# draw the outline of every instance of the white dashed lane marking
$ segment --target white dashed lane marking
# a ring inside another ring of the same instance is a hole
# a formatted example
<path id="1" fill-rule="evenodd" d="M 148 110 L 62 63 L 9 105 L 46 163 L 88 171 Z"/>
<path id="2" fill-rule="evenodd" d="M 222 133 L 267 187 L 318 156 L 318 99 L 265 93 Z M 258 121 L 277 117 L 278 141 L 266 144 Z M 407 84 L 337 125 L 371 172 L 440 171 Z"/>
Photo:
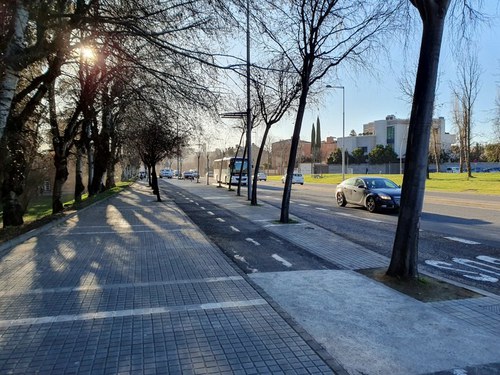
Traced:
<path id="1" fill-rule="evenodd" d="M 260 243 L 251 238 L 246 238 L 246 242 L 247 241 L 254 244 L 254 245 L 259 246 L 260 246 Z"/>
<path id="2" fill-rule="evenodd" d="M 233 226 L 230 226 L 231 230 L 233 230 L 235 232 L 239 232 L 241 231 L 237 228 Z"/>
<path id="3" fill-rule="evenodd" d="M 217 221 L 218 219 L 218 221 L 223 223 L 224 221 L 225 223 L 225 220 L 221 218 L 216 218 Z"/>
<path id="4" fill-rule="evenodd" d="M 466 244 L 474 245 L 478 245 L 481 243 L 473 241 L 456 237 L 443 237 L 449 240 L 458 242 Z"/>
<path id="5" fill-rule="evenodd" d="M 287 261 L 283 258 L 276 254 L 273 254 L 272 257 L 273 258 L 284 265 L 285 266 L 289 268 L 293 266 L 292 265 L 291 263 Z"/>

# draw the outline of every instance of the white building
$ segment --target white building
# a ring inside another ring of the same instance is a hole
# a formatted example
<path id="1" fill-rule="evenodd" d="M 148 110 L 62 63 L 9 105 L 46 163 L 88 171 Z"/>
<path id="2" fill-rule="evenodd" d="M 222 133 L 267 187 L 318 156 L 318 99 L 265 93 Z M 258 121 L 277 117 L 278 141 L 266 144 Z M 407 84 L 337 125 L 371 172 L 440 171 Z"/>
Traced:
<path id="1" fill-rule="evenodd" d="M 377 120 L 363 125 L 363 133 L 359 134 L 355 136 L 341 137 L 337 139 L 338 144 L 341 149 L 345 144 L 345 148 L 350 154 L 355 149 L 359 148 L 363 149 L 366 156 L 377 145 L 390 145 L 398 156 L 404 159 L 406 154 L 406 147 L 409 124 L 409 119 L 398 119 L 393 115 L 389 115 L 383 120 Z M 445 121 L 443 117 L 437 119 L 433 119 L 432 130 L 430 141 L 430 151 L 435 148 L 439 151 L 442 150 L 449 151 L 452 144 L 456 143 L 456 135 L 445 132 Z"/>

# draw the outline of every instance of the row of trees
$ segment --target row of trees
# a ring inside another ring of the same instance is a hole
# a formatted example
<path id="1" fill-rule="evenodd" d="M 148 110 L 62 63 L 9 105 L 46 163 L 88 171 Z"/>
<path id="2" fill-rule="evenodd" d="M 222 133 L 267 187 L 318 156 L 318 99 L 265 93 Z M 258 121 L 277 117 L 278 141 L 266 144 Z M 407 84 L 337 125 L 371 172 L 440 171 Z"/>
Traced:
<path id="1" fill-rule="evenodd" d="M 346 151 L 345 155 L 346 161 L 350 164 L 360 164 L 365 163 L 376 164 L 380 164 L 398 162 L 399 158 L 397 154 L 390 145 L 377 145 L 370 153 L 366 154 L 362 148 L 356 148 L 350 153 Z M 471 147 L 468 153 L 470 159 L 472 163 L 481 162 L 500 162 L 500 144 L 488 144 L 484 145 L 477 143 Z M 449 162 L 455 162 L 460 163 L 462 159 L 460 157 L 461 153 L 461 149 L 460 145 L 452 145 L 450 152 L 442 149 L 438 156 L 438 164 Z M 338 149 L 331 153 L 327 160 L 327 164 L 342 164 L 342 151 Z M 429 152 L 429 164 L 436 164 L 435 155 L 433 152 Z"/>
<path id="2" fill-rule="evenodd" d="M 151 168 L 163 158 L 177 152 L 201 112 L 215 111 L 216 94 L 207 88 L 215 75 L 214 54 L 204 41 L 217 39 L 220 30 L 226 30 L 229 21 L 220 15 L 230 11 L 222 1 L 175 1 L 168 5 L 152 1 L 83 1 L 59 0 L 43 1 L 9 0 L 1 4 L 0 125 L 1 150 L 0 159 L 0 179 L 4 226 L 22 224 L 25 207 L 21 202 L 34 161 L 43 149 L 50 149 L 55 171 L 52 200 L 53 213 L 62 211 L 62 188 L 69 176 L 68 165 L 70 156 L 76 157 L 75 200 L 80 200 L 84 187 L 82 176 L 82 156 L 88 160 L 87 187 L 90 195 L 96 194 L 102 187 L 109 188 L 115 185 L 114 169 L 118 162 L 139 164 L 139 160 Z"/>
<path id="3" fill-rule="evenodd" d="M 360 164 L 364 163 L 377 164 L 382 164 L 395 162 L 399 160 L 397 155 L 394 151 L 390 145 L 385 146 L 381 145 L 375 145 L 377 146 L 366 155 L 362 148 L 358 148 L 354 149 L 352 153 L 346 151 L 345 154 L 346 162 L 349 164 Z M 341 149 L 337 149 L 336 151 L 332 152 L 327 161 L 328 164 L 342 164 L 342 153 Z"/>

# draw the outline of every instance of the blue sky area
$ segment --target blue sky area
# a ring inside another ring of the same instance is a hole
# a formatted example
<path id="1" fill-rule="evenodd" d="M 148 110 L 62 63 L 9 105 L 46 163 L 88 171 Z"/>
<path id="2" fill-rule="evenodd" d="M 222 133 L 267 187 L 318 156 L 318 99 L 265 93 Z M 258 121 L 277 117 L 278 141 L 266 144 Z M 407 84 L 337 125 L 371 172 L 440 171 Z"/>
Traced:
<path id="1" fill-rule="evenodd" d="M 346 137 L 353 128 L 357 133 L 362 132 L 363 124 L 376 120 L 384 119 L 388 114 L 393 114 L 400 118 L 409 118 L 410 105 L 403 100 L 398 81 L 408 68 L 403 62 L 405 55 L 407 61 L 417 61 L 418 57 L 419 38 L 415 38 L 413 51 L 404 55 L 403 46 L 393 46 L 389 60 L 382 59 L 374 65 L 378 78 L 366 73 L 332 82 L 324 82 L 345 87 Z M 476 31 L 477 49 L 482 73 L 480 79 L 480 91 L 474 109 L 473 141 L 482 143 L 493 141 L 492 119 L 494 115 L 495 99 L 500 87 L 500 19 L 498 11 L 498 2 L 493 0 L 485 0 L 485 10 L 491 17 L 491 26 Z M 321 123 L 321 132 L 323 141 L 327 136 L 342 137 L 342 90 L 327 90 L 319 100 L 320 104 L 309 104 L 302 126 L 301 138 L 309 142 L 312 124 L 319 115 Z M 446 132 L 455 133 L 452 121 L 452 110 L 453 106 L 450 83 L 456 79 L 456 65 L 450 45 L 450 39 L 445 37 L 441 54 L 439 87 L 437 92 L 435 117 L 444 117 L 446 122 Z M 291 137 L 293 130 L 294 114 L 271 129 L 271 136 L 274 141 Z M 263 130 L 258 130 L 253 133 L 254 143 L 260 142 Z"/>

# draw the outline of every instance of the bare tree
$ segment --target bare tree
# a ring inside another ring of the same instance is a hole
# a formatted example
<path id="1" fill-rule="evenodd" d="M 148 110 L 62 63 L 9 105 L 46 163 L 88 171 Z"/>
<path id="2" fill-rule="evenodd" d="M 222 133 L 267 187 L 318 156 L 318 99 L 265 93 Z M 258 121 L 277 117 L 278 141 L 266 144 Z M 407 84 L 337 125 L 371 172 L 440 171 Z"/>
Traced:
<path id="1" fill-rule="evenodd" d="M 459 131 L 461 149 L 461 153 L 464 157 L 460 164 L 460 170 L 462 173 L 463 161 L 469 177 L 472 177 L 471 162 L 472 129 L 473 125 L 473 108 L 479 92 L 479 82 L 481 74 L 481 69 L 477 57 L 476 51 L 469 49 L 460 57 L 457 80 L 452 86 L 453 92 L 459 107 L 459 113 L 462 118 L 457 124 Z"/>
<path id="2" fill-rule="evenodd" d="M 24 176 L 19 166 L 23 164 L 21 146 L 17 146 L 23 130 L 31 115 L 39 108 L 47 94 L 49 88 L 60 75 L 73 52 L 91 40 L 96 45 L 106 46 L 99 50 L 116 63 L 116 56 L 120 56 L 120 63 L 114 66 L 135 67 L 127 71 L 132 77 L 137 76 L 137 71 L 143 71 L 171 89 L 168 103 L 179 108 L 179 112 L 186 112 L 186 103 L 191 102 L 193 107 L 214 108 L 208 102 L 208 97 L 213 103 L 215 96 L 211 95 L 205 80 L 217 65 L 215 54 L 208 49 L 214 44 L 204 42 L 205 35 L 215 40 L 225 17 L 215 17 L 217 10 L 228 10 L 222 1 L 197 0 L 172 4 L 137 1 L 73 1 L 64 0 L 34 1 L 11 0 L 12 11 L 6 15 L 6 33 L 2 28 L 0 75 L 0 135 L 4 143 L 13 146 L 6 148 L 12 154 L 1 157 L 2 169 L 2 200 L 5 212 L 9 212 L 11 218 L 23 217 L 17 199 L 23 190 Z M 113 136 L 121 111 L 114 101 L 117 96 L 110 95 L 118 87 L 116 83 L 107 81 L 108 95 L 102 88 L 99 106 L 92 102 L 74 109 L 77 118 L 83 116 L 82 142 L 86 142 L 89 158 L 103 163 L 97 174 L 93 169 L 89 175 L 96 178 L 90 184 L 93 192 L 107 170 L 107 185 L 113 185 L 113 167 L 120 148 Z M 39 62 L 44 70 L 22 87 L 18 77 Z M 96 159 L 88 146 L 93 135 L 95 146 L 104 145 Z M 138 81 L 127 77 L 127 84 L 139 86 Z M 3 135 L 10 122 L 9 141 Z M 12 221 L 11 225 L 21 225 L 22 219 Z M 75 140 L 66 139 L 67 146 L 71 146 Z M 178 17 L 183 13 L 189 13 L 191 17 Z M 65 122 L 53 116 L 59 125 Z M 92 123 L 94 132 L 87 131 Z M 100 109 L 101 119 L 96 119 Z M 160 31 L 157 25 L 164 25 Z M 105 145 L 112 148 L 105 151 Z M 54 87 L 55 96 L 58 90 Z"/>
<path id="3" fill-rule="evenodd" d="M 253 180 L 253 185 L 251 201 L 251 205 L 257 205 L 257 191 L 258 175 L 262 157 L 268 137 L 269 132 L 274 124 L 280 121 L 290 108 L 297 97 L 299 90 L 294 75 L 290 74 L 290 64 L 281 56 L 279 59 L 271 63 L 268 69 L 261 71 L 258 76 L 259 79 L 253 81 L 256 93 L 260 115 L 265 126 L 265 130 L 263 135 L 259 152 L 257 156 Z"/>
<path id="4" fill-rule="evenodd" d="M 390 265 L 387 271 L 387 275 L 407 279 L 418 278 L 418 249 L 419 227 L 424 195 L 430 132 L 435 95 L 441 46 L 445 20 L 451 0 L 410 0 L 410 2 L 418 11 L 423 25 L 419 60 L 413 97 L 413 102 L 408 133 L 407 150 L 402 189 L 401 205 Z M 467 16 L 474 20 L 475 12 L 468 1 L 464 1 L 461 8 L 455 3 L 462 16 Z"/>
<path id="5" fill-rule="evenodd" d="M 495 116 L 493 120 L 493 130 L 495 137 L 495 142 L 500 143 L 500 88 L 498 88 L 495 103 Z"/>
<path id="6" fill-rule="evenodd" d="M 267 18 L 267 24 L 262 27 L 272 41 L 289 60 L 297 77 L 297 83 L 300 89 L 297 112 L 295 121 L 281 210 L 280 221 L 286 224 L 289 220 L 289 205 L 291 193 L 291 185 L 304 113 L 311 87 L 320 82 L 333 69 L 343 62 L 363 63 L 362 55 L 376 46 L 381 47 L 377 39 L 377 35 L 392 26 L 391 15 L 398 9 L 398 2 L 384 1 L 345 2 L 337 0 L 296 0 L 291 2 L 283 1 L 266 1 L 267 8 L 274 10 Z M 276 34 L 272 29 L 279 30 Z"/>

